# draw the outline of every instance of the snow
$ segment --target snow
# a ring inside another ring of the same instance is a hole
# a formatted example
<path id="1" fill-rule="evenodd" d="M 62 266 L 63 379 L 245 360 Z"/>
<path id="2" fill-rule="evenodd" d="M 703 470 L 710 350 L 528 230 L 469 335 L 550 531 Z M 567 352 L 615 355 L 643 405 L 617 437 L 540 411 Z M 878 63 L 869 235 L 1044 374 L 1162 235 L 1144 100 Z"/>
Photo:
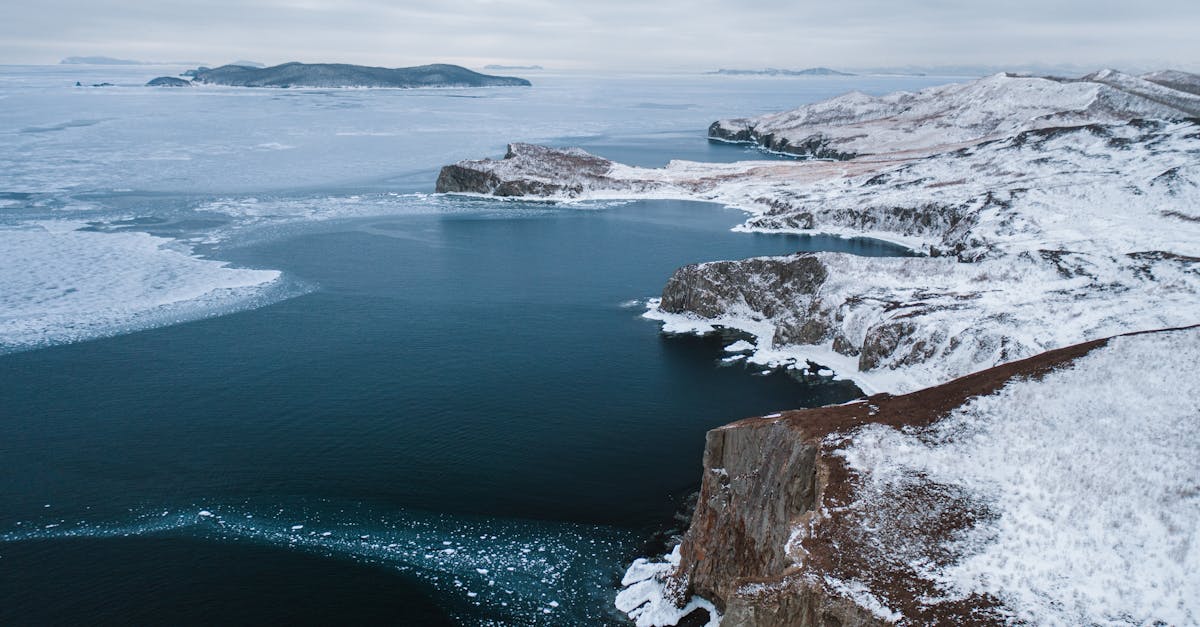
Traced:
<path id="1" fill-rule="evenodd" d="M 709 334 L 719 327 L 753 334 L 755 347 L 747 361 L 768 367 L 804 367 L 808 360 L 858 384 L 866 392 L 908 392 L 1053 348 L 1126 332 L 1191 324 L 1200 305 L 1200 212 L 1200 132 L 1195 121 L 1175 121 L 1200 100 L 1190 93 L 1115 72 L 1102 72 L 1083 80 L 1067 81 L 999 75 L 973 82 L 875 98 L 858 93 L 779 116 L 874 120 L 871 126 L 855 130 L 857 140 L 891 152 L 837 162 L 749 162 L 714 164 L 675 161 L 657 170 L 610 163 L 606 170 L 589 159 L 586 173 L 543 149 L 522 148 L 514 159 L 467 163 L 505 178 L 546 180 L 575 186 L 555 199 L 674 198 L 722 203 L 751 213 L 741 231 L 821 233 L 882 238 L 929 254 L 928 258 L 872 259 L 825 253 L 817 254 L 829 277 L 813 297 L 772 304 L 770 317 L 736 299 L 712 319 L 661 311 L 657 300 L 648 300 L 646 317 L 662 321 L 664 333 Z M 775 344 L 776 330 L 816 322 L 824 337 L 805 345 Z M 913 144 L 889 143 L 897 133 Z M 1164 119 L 1128 121 L 1141 115 Z M 933 130 L 917 138 L 915 128 Z"/>
<path id="2" fill-rule="evenodd" d="M 959 557 L 952 565 L 938 569 L 921 562 L 911 564 L 939 583 L 947 600 L 978 592 L 1000 598 L 1016 620 L 1034 624 L 1200 624 L 1200 428 L 1200 380 L 1192 374 L 1200 358 L 1200 329 L 1120 337 L 1039 381 L 1015 380 L 993 395 L 976 398 L 927 430 L 906 432 L 874 424 L 857 431 L 843 453 L 849 466 L 861 474 L 864 495 L 879 494 L 857 506 L 887 510 L 890 487 L 921 480 L 960 488 L 996 515 L 946 547 Z"/>
<path id="3" fill-rule="evenodd" d="M 832 339 L 816 344 L 777 345 L 773 340 L 777 324 L 789 322 L 786 314 L 770 318 L 735 303 L 721 317 L 706 319 L 661 311 L 658 301 L 651 301 L 645 317 L 663 322 L 665 333 L 708 333 L 719 327 L 741 331 L 757 337 L 750 362 L 771 367 L 805 366 L 809 360 L 855 382 L 865 393 L 904 393 L 941 383 L 988 367 L 1079 342 L 1138 330 L 1182 326 L 1196 321 L 1194 313 L 1200 305 L 1200 273 L 1181 263 L 1157 263 L 1150 277 L 1128 259 L 1096 253 L 1071 253 L 1063 257 L 1085 268 L 1087 275 L 1063 276 L 1054 265 L 1023 255 L 963 264 L 949 258 L 867 258 L 831 253 L 817 254 L 830 275 L 817 296 L 805 303 L 786 303 L 776 309 L 823 321 L 854 346 L 860 346 L 893 325 L 912 325 L 895 349 L 880 357 L 880 364 L 864 369 L 859 356 L 835 352 Z"/>
<path id="4" fill-rule="evenodd" d="M 822 579 L 826 585 L 837 594 L 850 599 L 859 606 L 866 609 L 879 619 L 893 623 L 898 622 L 904 618 L 901 614 L 887 607 L 878 597 L 874 595 L 861 583 L 854 581 L 845 581 L 832 577 L 827 576 Z"/>
<path id="5" fill-rule="evenodd" d="M 676 625 L 678 621 L 693 611 L 700 608 L 707 610 L 710 618 L 704 627 L 719 627 L 722 618 L 713 603 L 694 595 L 683 608 L 677 608 L 665 593 L 666 579 L 679 566 L 681 549 L 677 546 L 660 561 L 652 562 L 644 558 L 639 558 L 630 565 L 621 581 L 623 588 L 618 594 L 616 600 L 617 608 L 628 615 L 638 627 L 662 627 Z"/>
<path id="6" fill-rule="evenodd" d="M 1026 130 L 1093 122 L 1108 123 L 1121 122 L 1136 118 L 1179 119 L 1200 114 L 1200 97 L 1107 69 L 1073 81 L 999 74 L 975 81 L 928 88 L 917 93 L 897 92 L 876 98 L 856 92 L 796 109 L 749 119 L 718 121 L 725 131 L 752 129 L 757 136 L 770 135 L 797 145 L 816 137 L 839 152 L 862 155 L 928 150 L 949 145 L 1011 135 Z"/>
<path id="7" fill-rule="evenodd" d="M 1194 123 L 1143 123 L 1135 125 L 1072 129 L 1050 137 L 1013 138 L 846 177 L 820 178 L 797 176 L 794 182 L 780 182 L 781 176 L 753 171 L 725 179 L 704 195 L 753 212 L 747 230 L 796 231 L 787 225 L 794 215 L 811 215 L 813 231 L 855 232 L 857 223 L 896 229 L 918 249 L 962 250 L 956 257 L 866 258 L 827 253 L 817 254 L 830 275 L 818 294 L 803 302 L 778 302 L 772 318 L 732 301 L 723 315 L 712 319 L 662 312 L 657 301 L 649 300 L 647 317 L 661 321 L 667 333 L 709 333 L 721 326 L 756 336 L 751 362 L 774 366 L 803 365 L 807 359 L 854 381 L 865 391 L 907 392 L 1056 347 L 1130 331 L 1186 325 L 1195 322 L 1194 312 L 1200 305 L 1200 274 L 1190 259 L 1200 258 L 1200 166 L 1200 136 Z M 833 351 L 836 336 L 855 347 L 904 323 L 913 329 L 875 363 L 863 363 L 858 354 Z M 804 318 L 823 322 L 831 329 L 823 341 L 809 345 L 774 345 L 775 327 Z M 789 166 L 799 173 L 807 169 L 828 170 L 828 165 L 809 162 Z M 897 220 L 897 206 L 920 218 Z M 754 200 L 772 198 L 775 208 Z"/>

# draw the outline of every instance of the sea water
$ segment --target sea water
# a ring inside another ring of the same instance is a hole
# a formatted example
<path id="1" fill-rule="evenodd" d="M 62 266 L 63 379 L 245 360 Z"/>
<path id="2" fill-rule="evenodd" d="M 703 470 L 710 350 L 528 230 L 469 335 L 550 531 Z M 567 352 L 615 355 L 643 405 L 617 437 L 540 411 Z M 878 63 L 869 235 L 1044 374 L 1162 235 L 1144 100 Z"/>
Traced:
<path id="1" fill-rule="evenodd" d="M 819 249 L 879 256 L 904 252 L 877 241 L 729 232 L 744 217 L 735 210 L 699 203 L 656 201 L 553 204 L 432 195 L 437 168 L 456 159 L 501 155 L 508 140 L 579 146 L 628 163 L 655 167 L 677 158 L 708 161 L 773 158 L 744 147 L 708 143 L 703 130 L 713 118 L 778 110 L 857 88 L 876 93 L 946 82 L 938 78 L 856 77 L 790 79 L 654 75 L 617 77 L 536 73 L 533 89 L 409 90 L 158 89 L 139 87 L 147 79 L 182 68 L 0 67 L 0 485 L 0 623 L 96 620 L 146 622 L 326 620 L 418 624 L 597 624 L 620 621 L 611 606 L 620 573 L 697 487 L 704 431 L 744 416 L 846 400 L 855 390 L 844 383 L 800 384 L 783 374 L 720 364 L 725 338 L 665 337 L 639 313 L 680 264 Z"/>

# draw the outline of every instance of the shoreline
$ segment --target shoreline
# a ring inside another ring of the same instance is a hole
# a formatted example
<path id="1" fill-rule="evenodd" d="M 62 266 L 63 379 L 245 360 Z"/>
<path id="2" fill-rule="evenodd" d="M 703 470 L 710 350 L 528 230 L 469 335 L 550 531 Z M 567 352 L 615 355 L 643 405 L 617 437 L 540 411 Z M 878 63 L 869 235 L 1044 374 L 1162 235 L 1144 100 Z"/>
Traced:
<path id="1" fill-rule="evenodd" d="M 1037 396 L 1046 367 L 1096 368 L 1082 356 L 1109 344 L 1137 354 L 1144 331 L 1200 337 L 1200 333 L 1164 330 L 1195 326 L 1200 287 L 1198 236 L 1200 95 L 1106 70 L 1075 81 L 998 75 L 977 81 L 876 98 L 857 93 L 752 120 L 717 121 L 711 127 L 744 126 L 764 140 L 846 159 L 714 164 L 674 161 L 662 168 L 631 167 L 578 150 L 512 143 L 503 159 L 459 162 L 442 168 L 437 191 L 561 200 L 671 198 L 717 202 L 750 214 L 736 232 L 867 234 L 883 231 L 926 256 L 874 259 L 824 252 L 694 264 L 678 269 L 642 316 L 662 322 L 664 333 L 709 333 L 723 326 L 755 336 L 727 347 L 751 363 L 793 369 L 812 360 L 874 394 L 861 402 L 740 421 L 710 431 L 700 504 L 684 542 L 665 562 L 635 561 L 617 604 L 643 627 L 688 621 L 742 625 L 863 624 L 976 618 L 991 623 L 1012 612 L 1057 619 L 1038 599 L 1017 594 L 1021 583 L 953 602 L 937 595 L 948 535 L 925 539 L 922 529 L 962 523 L 961 533 L 981 533 L 1023 504 L 1009 500 L 993 506 L 977 486 L 960 492 L 922 483 L 881 484 L 876 498 L 905 500 L 906 489 L 933 490 L 927 505 L 931 517 L 910 529 L 843 515 L 853 477 L 902 472 L 884 458 L 856 475 L 817 460 L 827 448 L 856 450 L 906 429 L 902 412 L 881 436 L 866 429 L 889 402 L 926 418 L 914 428 L 932 430 L 977 403 L 998 417 L 1009 411 L 990 398 L 1006 395 Z M 896 551 L 930 563 L 926 578 L 909 579 L 904 565 L 883 579 L 870 568 L 869 545 L 850 541 L 884 528 Z M 1084 428 L 1075 455 L 1112 456 L 1108 441 L 1090 441 Z M 854 418 L 848 425 L 816 434 L 811 421 L 832 414 Z M 1048 420 L 1070 421 L 1078 406 L 1057 405 Z M 1038 476 L 1019 476 L 1013 490 L 1038 489 Z M 1139 488 L 1119 485 L 1109 499 L 1118 503 Z M 1164 606 L 1140 606 L 1134 612 L 1150 621 Z M 1191 506 L 1174 499 L 1162 515 L 1173 516 Z M 844 573 L 831 566 L 857 560 L 864 566 Z M 1163 429 L 1178 429 L 1180 417 L 1168 411 Z M 1156 381 L 1169 375 L 1146 366 L 1141 374 Z M 954 389 L 955 403 L 927 400 Z M 1119 96 L 1125 109 L 1095 105 Z M 1104 357 L 1107 377 L 1121 357 Z M 1128 413 L 1130 395 L 1111 402 Z M 967 458 L 946 463 L 969 473 Z M 931 116 L 948 130 L 931 134 Z M 1069 587 L 1088 575 L 1072 571 Z M 1144 478 L 1171 485 L 1171 476 Z"/>

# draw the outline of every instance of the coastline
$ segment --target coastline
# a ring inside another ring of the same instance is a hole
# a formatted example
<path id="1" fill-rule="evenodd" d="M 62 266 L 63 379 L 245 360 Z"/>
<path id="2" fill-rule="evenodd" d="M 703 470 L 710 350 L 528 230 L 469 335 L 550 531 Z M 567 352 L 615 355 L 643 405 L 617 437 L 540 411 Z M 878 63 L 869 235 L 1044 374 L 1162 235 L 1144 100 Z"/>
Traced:
<path id="1" fill-rule="evenodd" d="M 1105 70 L 1074 81 L 998 75 L 970 83 L 875 99 L 858 93 L 759 119 L 789 125 L 763 137 L 766 144 L 791 141 L 816 156 L 833 149 L 842 160 L 713 164 L 674 161 L 659 169 L 629 167 L 577 150 L 512 143 L 503 160 L 466 161 L 442 168 L 437 191 L 558 200 L 672 198 L 718 202 L 751 214 L 736 231 L 885 234 L 926 256 L 875 260 L 828 252 L 694 264 L 679 269 L 643 316 L 661 321 L 666 333 L 707 333 L 723 326 L 756 338 L 731 344 L 726 350 L 767 368 L 829 367 L 873 395 L 859 403 L 750 419 L 710 431 L 700 505 L 680 551 L 657 565 L 641 559 L 631 566 L 617 604 L 642 626 L 675 624 L 681 620 L 733 624 L 884 624 L 902 620 L 977 620 L 990 624 L 1016 614 L 1063 621 L 1185 615 L 1161 605 L 1050 609 L 1012 587 L 951 598 L 941 570 L 968 559 L 951 546 L 962 534 L 982 533 L 1022 504 L 997 499 L 996 512 L 978 486 L 949 489 L 920 483 L 878 484 L 877 499 L 907 498 L 905 489 L 926 493 L 929 519 L 910 527 L 889 528 L 887 521 L 845 517 L 852 475 L 819 452 L 873 441 L 864 425 L 884 421 L 888 434 L 938 429 L 977 403 L 1002 417 L 993 396 L 1056 394 L 1040 382 L 1051 369 L 1097 368 L 1082 357 L 1099 346 L 1140 351 L 1128 337 L 1153 330 L 1194 339 L 1195 312 L 1200 300 L 1200 217 L 1193 214 L 1200 196 L 1198 96 Z M 903 568 L 880 576 L 870 569 L 868 535 L 884 527 L 893 546 L 926 566 L 904 591 L 888 588 L 911 574 Z M 800 541 L 831 520 L 841 521 L 822 557 Z M 1106 442 L 1083 440 L 1077 455 L 1113 455 Z M 1134 420 L 1133 393 L 1110 402 L 1125 420 Z M 1162 502 L 1162 516 L 1175 516 L 1192 506 L 1187 498 Z M 1133 374 L 1148 383 L 1171 376 L 1154 364 Z M 1107 498 L 1117 503 L 1136 494 L 1137 486 L 1118 485 Z M 1058 406 L 1046 420 L 1070 423 L 1074 407 Z M 957 529 L 951 536 L 925 537 L 923 527 Z M 876 464 L 883 475 L 907 472 L 884 459 Z M 821 431 L 825 415 L 850 422 Z M 1175 572 L 1167 554 L 1155 553 L 1164 572 Z M 848 563 L 863 567 L 834 575 L 831 565 Z M 1118 355 L 1097 366 L 1111 378 Z M 929 111 L 947 132 L 929 133 Z M 1190 418 L 1168 412 L 1173 430 Z M 1011 488 L 1018 491 L 1038 483 L 1032 475 Z M 1144 479 L 1172 486 L 1173 474 Z M 1148 424 L 1129 438 L 1153 437 Z M 1197 448 L 1195 438 L 1182 437 L 1180 447 Z M 1068 588 L 1088 575 L 1072 571 Z"/>

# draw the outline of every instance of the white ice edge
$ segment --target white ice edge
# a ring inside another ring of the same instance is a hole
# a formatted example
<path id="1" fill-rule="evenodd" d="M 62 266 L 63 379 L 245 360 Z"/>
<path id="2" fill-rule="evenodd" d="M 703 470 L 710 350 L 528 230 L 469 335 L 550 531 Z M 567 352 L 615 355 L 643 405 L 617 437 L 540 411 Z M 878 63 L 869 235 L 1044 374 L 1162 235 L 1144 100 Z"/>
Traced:
<path id="1" fill-rule="evenodd" d="M 694 315 L 663 312 L 660 307 L 661 299 L 651 298 L 646 301 L 647 308 L 642 317 L 660 322 L 664 333 L 704 335 L 715 333 L 720 327 L 754 335 L 755 342 L 739 342 L 728 347 L 751 351 L 745 361 L 769 368 L 806 368 L 809 361 L 832 370 L 833 377 L 849 380 L 867 395 L 879 393 L 903 393 L 919 387 L 921 382 L 903 371 L 892 370 L 865 372 L 859 370 L 857 358 L 840 354 L 833 350 L 831 341 L 821 345 L 793 345 L 774 347 L 772 343 L 775 327 L 771 321 L 757 320 L 748 317 L 726 316 L 707 320 Z"/>
<path id="2" fill-rule="evenodd" d="M 0 302 L 0 354 L 104 337 L 204 318 L 273 302 L 306 291 L 302 286 L 288 284 L 278 270 L 238 268 L 222 261 L 201 258 L 178 241 L 141 232 L 101 232 L 81 230 L 85 223 L 66 221 L 25 222 L 0 229 L 0 237 L 9 251 L 5 262 L 18 271 L 6 274 Z"/>
<path id="3" fill-rule="evenodd" d="M 657 561 L 650 561 L 644 558 L 636 559 L 627 570 L 621 581 L 623 588 L 617 595 L 615 603 L 618 609 L 627 614 L 638 627 L 664 627 L 677 625 L 679 620 L 698 609 L 705 609 L 710 617 L 704 627 L 720 627 L 721 615 L 710 601 L 693 595 L 682 608 L 676 607 L 666 593 L 666 579 L 680 564 L 680 549 L 678 545 L 669 554 Z"/>

